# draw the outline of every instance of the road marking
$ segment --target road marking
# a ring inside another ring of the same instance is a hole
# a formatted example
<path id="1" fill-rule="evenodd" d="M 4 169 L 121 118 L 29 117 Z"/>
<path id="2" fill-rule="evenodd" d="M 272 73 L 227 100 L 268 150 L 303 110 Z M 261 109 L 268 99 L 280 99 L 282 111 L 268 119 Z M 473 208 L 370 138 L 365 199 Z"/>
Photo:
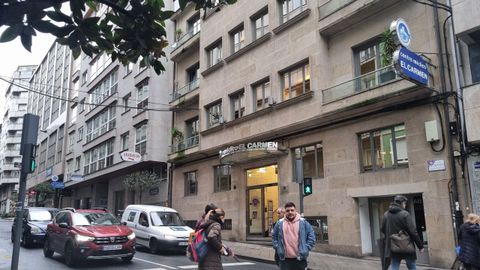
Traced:
<path id="1" fill-rule="evenodd" d="M 142 259 L 134 257 L 134 258 L 132 259 L 137 260 L 148 263 L 159 266 L 164 267 L 170 269 L 177 269 L 177 268 L 166 265 L 161 264 L 157 263 Z M 161 268 L 157 268 L 154 270 L 166 270 L 162 268 Z"/>
<path id="2" fill-rule="evenodd" d="M 221 265 L 225 267 L 234 266 L 240 266 L 255 265 L 255 263 L 249 262 L 239 262 L 237 263 L 224 263 Z M 195 269 L 199 267 L 196 265 L 185 265 L 183 266 L 177 266 L 178 268 L 183 269 Z"/>

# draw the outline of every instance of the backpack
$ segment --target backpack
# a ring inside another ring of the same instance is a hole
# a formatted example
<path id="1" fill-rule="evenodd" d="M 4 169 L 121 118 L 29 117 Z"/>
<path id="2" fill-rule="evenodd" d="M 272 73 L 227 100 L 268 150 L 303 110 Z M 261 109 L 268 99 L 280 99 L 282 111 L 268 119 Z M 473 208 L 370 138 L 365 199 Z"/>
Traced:
<path id="1" fill-rule="evenodd" d="M 190 234 L 189 240 L 186 252 L 189 259 L 194 262 L 198 262 L 202 261 L 205 257 L 208 251 L 208 247 L 207 230 L 209 228 L 202 228 Z"/>

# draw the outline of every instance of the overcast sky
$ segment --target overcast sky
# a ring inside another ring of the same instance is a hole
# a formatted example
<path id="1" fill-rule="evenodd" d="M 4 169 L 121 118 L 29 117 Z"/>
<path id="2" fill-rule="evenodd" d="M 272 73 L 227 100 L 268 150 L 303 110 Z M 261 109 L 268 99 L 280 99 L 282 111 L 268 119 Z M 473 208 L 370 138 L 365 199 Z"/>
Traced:
<path id="1" fill-rule="evenodd" d="M 22 45 L 19 37 L 10 42 L 4 43 L 0 43 L 0 76 L 10 78 L 13 74 L 13 73 L 19 65 L 39 65 L 54 40 L 54 37 L 50 35 L 37 32 L 37 36 L 33 37 L 32 51 L 28 52 Z M 0 80 L 0 123 L 3 116 L 4 102 L 5 94 L 8 84 Z M 6 28 L 4 27 L 0 27 L 0 35 Z"/>

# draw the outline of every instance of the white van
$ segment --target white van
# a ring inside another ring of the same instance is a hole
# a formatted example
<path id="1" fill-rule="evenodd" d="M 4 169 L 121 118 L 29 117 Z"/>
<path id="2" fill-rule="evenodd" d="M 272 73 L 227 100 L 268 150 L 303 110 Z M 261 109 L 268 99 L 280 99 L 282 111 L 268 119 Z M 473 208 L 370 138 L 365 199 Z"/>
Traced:
<path id="1" fill-rule="evenodd" d="M 176 210 L 166 207 L 150 205 L 128 205 L 122 216 L 121 221 L 123 222 L 135 232 L 137 245 L 148 247 L 152 253 L 156 253 L 161 250 L 176 250 L 185 249 L 188 244 L 189 234 L 194 231 L 189 227 L 185 225 L 182 219 Z"/>

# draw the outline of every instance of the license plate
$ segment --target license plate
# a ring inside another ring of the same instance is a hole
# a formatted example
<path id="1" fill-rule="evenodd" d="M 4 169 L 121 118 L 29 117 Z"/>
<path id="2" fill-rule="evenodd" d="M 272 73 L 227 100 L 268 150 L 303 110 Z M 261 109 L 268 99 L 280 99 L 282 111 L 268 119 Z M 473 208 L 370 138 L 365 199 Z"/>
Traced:
<path id="1" fill-rule="evenodd" d="M 122 245 L 105 245 L 104 247 L 103 245 L 103 250 L 105 251 L 120 250 L 122 249 Z"/>
<path id="2" fill-rule="evenodd" d="M 188 242 L 179 242 L 179 246 L 187 246 L 188 244 Z"/>

